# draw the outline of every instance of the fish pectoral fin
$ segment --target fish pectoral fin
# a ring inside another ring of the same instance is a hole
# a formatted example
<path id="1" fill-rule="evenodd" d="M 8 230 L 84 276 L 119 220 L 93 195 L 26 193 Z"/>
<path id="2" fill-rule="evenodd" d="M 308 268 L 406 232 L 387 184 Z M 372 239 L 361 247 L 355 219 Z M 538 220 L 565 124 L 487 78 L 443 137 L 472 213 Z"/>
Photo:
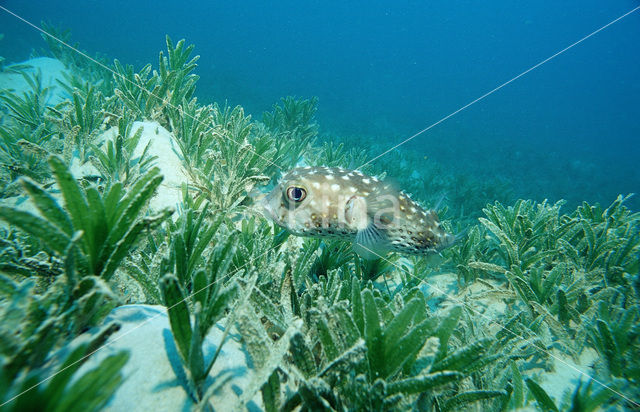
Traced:
<path id="1" fill-rule="evenodd" d="M 388 240 L 384 232 L 379 229 L 371 222 L 367 227 L 357 232 L 355 241 L 353 245 L 353 249 L 361 258 L 368 260 L 373 260 L 378 259 L 384 256 L 388 250 Z"/>

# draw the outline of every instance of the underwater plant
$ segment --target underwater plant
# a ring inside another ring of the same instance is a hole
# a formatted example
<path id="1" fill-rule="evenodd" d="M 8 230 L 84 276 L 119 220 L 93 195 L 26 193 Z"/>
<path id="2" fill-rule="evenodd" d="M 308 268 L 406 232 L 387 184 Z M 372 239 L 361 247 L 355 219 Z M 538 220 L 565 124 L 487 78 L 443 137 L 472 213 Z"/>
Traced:
<path id="1" fill-rule="evenodd" d="M 165 92 L 168 85 L 161 86 L 157 84 L 157 80 L 156 76 L 150 76 L 152 69 L 151 64 L 147 64 L 136 74 L 132 65 L 123 65 L 116 59 L 113 64 L 114 73 L 114 93 L 118 100 L 138 118 L 145 119 L 150 119 L 154 109 L 158 103 L 155 96 Z"/>
<path id="2" fill-rule="evenodd" d="M 281 247 L 289 236 L 288 232 L 280 227 L 255 216 L 247 216 L 245 215 L 240 223 L 236 234 L 238 238 L 238 251 L 234 257 L 233 262 L 234 269 L 245 268 L 249 269 L 254 268 L 265 268 L 278 261 L 282 256 L 279 251 Z"/>
<path id="3" fill-rule="evenodd" d="M 68 353 L 56 360 L 54 366 L 46 366 L 40 365 L 49 353 L 55 340 L 50 336 L 55 330 L 51 322 L 45 322 L 21 346 L 12 348 L 17 351 L 10 354 L 5 349 L 0 357 L 0 405 L 4 411 L 44 410 L 63 411 L 77 408 L 87 411 L 97 411 L 102 410 L 116 390 L 125 381 L 120 372 L 130 355 L 124 350 L 108 356 L 97 366 L 81 374 L 77 372 L 95 350 L 106 342 L 107 338 L 120 327 L 116 324 L 107 325 L 92 338 L 86 338 L 76 342 L 68 348 Z"/>
<path id="4" fill-rule="evenodd" d="M 160 51 L 158 71 L 152 71 L 152 64 L 147 64 L 137 74 L 131 65 L 124 66 L 116 59 L 113 65 L 114 73 L 113 78 L 115 85 L 114 93 L 122 103 L 126 107 L 135 113 L 136 118 L 143 119 L 157 120 L 164 126 L 172 130 L 180 114 L 178 106 L 190 100 L 195 90 L 195 84 L 200 76 L 191 73 L 195 68 L 199 56 L 188 59 L 194 47 L 194 45 L 186 46 L 184 40 L 180 40 L 175 46 L 169 36 L 166 36 L 167 57 Z"/>
<path id="5" fill-rule="evenodd" d="M 631 278 L 640 268 L 640 263 L 637 258 L 637 252 L 640 248 L 640 213 L 634 213 L 623 204 L 631 195 L 624 196 L 620 195 L 608 208 L 604 209 L 599 205 L 592 206 L 585 202 L 577 208 L 575 213 L 570 216 L 570 221 L 566 224 L 574 224 L 573 231 L 566 236 L 566 242 L 561 243 L 567 254 L 573 262 L 588 272 L 597 272 L 602 280 L 603 286 L 628 285 L 633 282 Z"/>
<path id="6" fill-rule="evenodd" d="M 90 145 L 94 156 L 89 156 L 92 163 L 100 173 L 108 188 L 118 181 L 125 186 L 148 172 L 157 157 L 149 155 L 150 140 L 146 145 L 139 156 L 134 157 L 134 152 L 137 147 L 142 134 L 143 129 L 141 126 L 133 132 L 133 123 L 129 117 L 125 114 L 118 121 L 118 129 L 113 139 L 105 141 L 101 147 L 94 145 Z"/>
<path id="7" fill-rule="evenodd" d="M 164 253 L 168 247 L 166 231 L 162 227 L 158 227 L 157 230 L 148 232 L 146 237 L 141 238 L 139 246 L 136 251 L 126 258 L 123 262 L 122 267 L 123 271 L 137 283 L 142 290 L 144 298 L 139 301 L 150 304 L 159 304 L 162 302 L 159 284 L 160 279 L 164 274 L 160 273 L 160 268 L 163 267 L 165 258 Z"/>
<path id="8" fill-rule="evenodd" d="M 550 262 L 562 256 L 568 258 L 573 265 L 590 273 L 599 268 L 604 270 L 604 280 L 623 282 L 622 272 L 634 273 L 638 264 L 633 252 L 640 247 L 640 236 L 638 232 L 639 215 L 631 213 L 622 203 L 629 198 L 620 196 L 606 209 L 585 203 L 570 215 L 560 215 L 561 201 L 551 206 L 545 202 L 536 205 L 531 201 L 518 200 L 513 207 L 506 208 L 500 204 L 487 207 L 484 211 L 488 218 L 480 218 L 480 222 L 494 235 L 498 242 L 494 242 L 493 247 L 505 270 L 510 270 L 514 265 L 524 271 L 533 266 Z"/>
<path id="9" fill-rule="evenodd" d="M 209 205 L 201 202 L 194 202 L 189 195 L 186 187 L 183 187 L 183 202 L 179 210 L 178 218 L 175 222 L 167 221 L 165 225 L 148 234 L 135 256 L 128 258 L 124 265 L 126 273 L 139 284 L 150 303 L 161 303 L 160 282 L 161 278 L 167 273 L 171 273 L 176 276 L 181 287 L 188 293 L 192 292 L 192 279 L 196 272 L 202 270 L 207 265 L 205 251 L 210 249 L 213 240 L 222 237 L 223 231 L 218 232 L 224 222 L 224 217 L 221 213 L 213 218 L 209 212 Z M 233 253 L 233 260 L 239 254 Z"/>
<path id="10" fill-rule="evenodd" d="M 303 248 L 309 248 L 320 251 L 319 255 L 315 259 L 311 267 L 308 275 L 313 283 L 318 282 L 319 278 L 326 277 L 329 271 L 338 269 L 352 260 L 352 253 L 351 246 L 348 242 L 340 241 L 324 240 L 316 238 L 312 238 L 304 240 Z"/>
<path id="11" fill-rule="evenodd" d="M 174 45 L 171 39 L 167 34 L 166 39 L 167 54 L 166 58 L 160 51 L 158 71 L 159 81 L 162 85 L 169 85 L 166 89 L 166 96 L 162 95 L 156 96 L 162 98 L 162 108 L 163 114 L 170 124 L 173 119 L 181 115 L 177 109 L 179 105 L 192 99 L 199 76 L 191 72 L 197 67 L 196 63 L 200 56 L 190 57 L 195 45 L 185 46 L 185 41 L 183 38 Z M 173 131 L 173 124 L 171 128 Z"/>
<path id="12" fill-rule="evenodd" d="M 87 410 L 101 410 L 124 379 L 119 373 L 130 355 L 124 350 L 107 356 L 96 368 L 79 374 L 78 370 L 98 348 L 104 344 L 109 336 L 121 327 L 116 323 L 110 323 L 89 337 L 83 337 L 59 351 L 60 346 L 90 326 L 98 324 L 119 299 L 109 289 L 106 285 L 94 277 L 86 277 L 79 280 L 76 272 L 74 248 L 80 237 L 76 234 L 68 246 L 60 269 L 52 268 L 44 274 L 34 270 L 30 276 L 24 271 L 13 276 L 22 276 L 20 282 L 0 273 L 0 294 L 5 298 L 0 301 L 0 317 L 4 320 L 0 332 L 0 400 L 3 410 L 64 410 L 79 406 Z"/>
<path id="13" fill-rule="evenodd" d="M 484 209 L 487 218 L 480 218 L 480 222 L 491 236 L 480 237 L 472 233 L 453 258 L 462 260 L 457 269 L 464 274 L 472 273 L 476 278 L 490 275 L 497 280 L 504 279 L 509 290 L 517 300 L 513 304 L 514 316 L 504 324 L 510 330 L 523 336 L 553 336 L 554 346 L 563 349 L 576 359 L 586 347 L 592 347 L 600 354 L 602 361 L 598 362 L 598 379 L 618 389 L 632 398 L 635 391 L 631 388 L 637 380 L 637 362 L 633 359 L 622 360 L 632 347 L 638 348 L 637 333 L 631 325 L 637 323 L 637 294 L 632 287 L 638 268 L 637 255 L 640 251 L 639 218 L 622 204 L 626 197 L 620 196 L 606 209 L 585 203 L 570 214 L 560 214 L 561 202 L 554 205 L 519 200 L 513 206 L 505 207 L 497 203 Z M 551 403 L 535 383 L 526 383 L 540 405 Z M 596 398 L 603 402 L 616 398 L 612 393 L 602 395 L 604 388 L 598 387 Z M 621 368 L 622 364 L 629 366 L 625 373 Z M 591 396 L 576 389 L 580 396 Z M 557 410 L 555 404 L 544 408 Z M 472 256 L 472 249 L 480 251 Z"/>
<path id="14" fill-rule="evenodd" d="M 47 104 L 50 98 L 50 88 L 42 85 L 42 73 L 38 71 L 31 73 L 20 71 L 21 74 L 27 84 L 29 89 L 20 95 L 5 91 L 0 96 L 0 100 L 5 108 L 8 109 L 8 115 L 16 121 L 24 126 L 28 126 L 31 130 L 35 130 L 41 127 L 51 130 L 49 119 L 47 116 L 48 105 Z"/>
<path id="15" fill-rule="evenodd" d="M 341 167 L 353 170 L 365 163 L 368 155 L 366 151 L 359 150 L 352 148 L 349 150 L 345 149 L 344 143 L 336 143 L 332 140 L 330 141 L 323 141 L 320 150 L 308 151 L 307 160 L 308 164 L 316 166 Z"/>
<path id="16" fill-rule="evenodd" d="M 317 97 L 303 100 L 289 96 L 281 99 L 281 104 L 274 105 L 273 111 L 263 113 L 262 121 L 269 132 L 273 134 L 277 153 L 273 155 L 274 163 L 285 169 L 289 169 L 295 167 L 313 143 L 318 131 L 318 126 L 314 118 L 318 101 Z"/>
<path id="17" fill-rule="evenodd" d="M 34 180 L 41 182 L 46 179 L 47 172 L 46 157 L 49 153 L 46 148 L 52 135 L 43 128 L 32 131 L 23 126 L 14 124 L 9 126 L 0 126 L 0 162 L 2 166 L 2 189 L 3 197 L 14 195 L 20 190 L 17 183 L 17 179 L 22 176 L 27 176 Z"/>
<path id="18" fill-rule="evenodd" d="M 66 87 L 68 92 L 72 97 L 70 102 L 60 104 L 57 110 L 59 114 L 58 128 L 65 139 L 64 158 L 70 160 L 72 152 L 77 154 L 81 162 L 86 161 L 88 156 L 87 152 L 96 138 L 98 133 L 102 131 L 103 123 L 108 116 L 106 110 L 107 102 L 103 94 L 94 87 L 92 83 L 84 82 L 73 87 Z"/>
<path id="19" fill-rule="evenodd" d="M 505 269 L 509 270 L 515 266 L 524 271 L 538 262 L 555 255 L 556 241 L 567 227 L 558 223 L 560 218 L 559 211 L 563 203 L 561 201 L 551 206 L 544 202 L 538 205 L 531 201 L 518 200 L 514 205 L 506 208 L 498 202 L 482 210 L 488 217 L 479 219 L 480 223 L 488 229 L 500 242 L 500 246 L 493 249 L 503 263 Z"/>
<path id="20" fill-rule="evenodd" d="M 116 183 L 104 194 L 100 194 L 95 187 L 82 188 L 71 175 L 66 165 L 59 157 L 50 156 L 49 163 L 64 198 L 64 208 L 60 207 L 54 198 L 41 187 L 27 179 L 23 179 L 23 186 L 42 215 L 41 217 L 16 209 L 0 205 L 0 218 L 40 240 L 47 249 L 60 255 L 64 255 L 71 240 L 77 231 L 82 233 L 76 247 L 71 251 L 76 255 L 78 270 L 82 276 L 92 276 L 106 281 L 110 279 L 121 262 L 136 242 L 143 229 L 151 227 L 166 218 L 172 212 L 164 211 L 157 215 L 144 218 L 140 214 L 162 180 L 158 170 L 154 168 L 136 182 L 128 191 L 124 191 L 122 184 Z"/>
<path id="21" fill-rule="evenodd" d="M 222 214 L 211 220 L 209 216 L 209 205 L 205 204 L 203 208 L 197 211 L 190 207 L 184 209 L 175 223 L 169 222 L 168 228 L 169 248 L 169 254 L 162 264 L 161 272 L 175 274 L 180 284 L 185 290 L 190 291 L 192 280 L 196 273 L 205 266 L 206 260 L 203 253 L 211 244 L 214 236 L 222 237 L 222 231 L 218 232 L 223 222 Z M 232 259 L 235 254 L 235 240 L 232 236 L 227 236 L 229 242 L 234 241 L 234 243 L 227 243 L 228 249 L 224 254 L 230 253 Z"/>
<path id="22" fill-rule="evenodd" d="M 556 412 L 561 411 L 567 411 L 576 412 L 580 411 L 589 412 L 596 410 L 601 410 L 616 396 L 611 387 L 607 388 L 593 389 L 594 380 L 590 380 L 584 387 L 582 380 L 579 381 L 570 397 L 562 401 L 559 406 L 537 382 L 530 378 L 523 379 L 519 372 L 515 369 L 514 376 L 513 395 L 509 406 L 514 409 L 522 408 L 528 402 L 534 399 L 539 410 Z M 525 396 L 523 381 L 526 385 L 527 393 L 530 394 L 530 398 L 525 400 Z"/>
<path id="23" fill-rule="evenodd" d="M 268 165 L 272 163 L 273 149 L 267 145 L 255 146 L 248 141 L 252 128 L 250 116 L 245 116 L 243 109 L 239 106 L 232 109 L 228 106 L 221 108 L 215 104 L 211 113 L 213 125 L 217 127 L 214 133 L 215 144 L 208 153 L 205 164 L 196 173 L 195 180 L 196 188 L 204 198 L 211 202 L 216 211 L 224 211 L 228 214 L 236 213 L 256 185 L 267 183 L 271 179 L 263 174 Z"/>
<path id="24" fill-rule="evenodd" d="M 456 243 L 444 253 L 456 270 L 459 288 L 470 284 L 478 278 L 494 272 L 491 271 L 482 271 L 480 268 L 484 266 L 479 262 L 492 254 L 489 252 L 490 246 L 485 240 L 487 234 L 484 226 L 478 225 L 471 227 L 463 240 Z M 498 273 L 503 273 L 502 268 L 498 268 Z"/>
<path id="25" fill-rule="evenodd" d="M 392 273 L 396 268 L 396 262 L 398 258 L 398 255 L 394 255 L 389 258 L 367 259 L 362 258 L 356 254 L 354 254 L 354 273 L 357 278 L 365 281 L 374 281 L 382 277 L 389 294 L 392 295 L 387 283 L 387 277 L 390 277 Z M 424 262 L 424 259 L 417 258 L 413 259 L 415 269 L 416 267 L 419 272 L 420 270 L 420 262 Z M 410 288 L 414 286 L 409 283 L 404 283 L 402 287 L 405 288 Z"/>
<path id="26" fill-rule="evenodd" d="M 600 356 L 597 366 L 599 375 L 613 380 L 619 389 L 633 399 L 637 399 L 640 394 L 640 361 L 637 357 L 637 350 L 640 346 L 640 332 L 639 328 L 640 316 L 640 308 L 636 305 L 625 307 L 624 303 L 612 307 L 605 302 L 600 302 L 593 322 L 587 326 L 588 339 L 593 345 Z M 618 295 L 618 300 L 625 301 L 622 297 Z"/>
<path id="27" fill-rule="evenodd" d="M 217 375 L 215 384 L 208 384 L 207 379 L 233 323 L 228 324 L 222 339 L 218 344 L 214 355 L 206 361 L 203 351 L 204 339 L 209 331 L 223 316 L 239 292 L 239 286 L 233 281 L 227 281 L 228 286 L 223 286 L 226 277 L 230 276 L 228 272 L 236 247 L 234 238 L 228 238 L 226 242 L 220 242 L 215 246 L 208 259 L 205 268 L 201 268 L 194 272 L 188 280 L 188 286 L 192 287 L 193 293 L 187 295 L 180 279 L 172 274 L 165 275 L 160 282 L 163 302 L 167 308 L 171 329 L 187 378 L 187 390 L 192 399 L 204 410 L 208 410 L 209 398 L 230 378 Z M 189 259 L 182 260 L 188 264 Z"/>
<path id="28" fill-rule="evenodd" d="M 473 396 L 468 393 L 449 397 L 438 390 L 460 381 L 483 361 L 489 342 L 484 340 L 453 351 L 448 350 L 449 339 L 460 315 L 459 308 L 451 311 L 448 317 L 438 319 L 427 316 L 425 310 L 427 306 L 423 294 L 415 290 L 408 292 L 404 297 L 385 304 L 368 289 L 358 292 L 357 282 L 352 284 L 352 322 L 347 324 L 355 327 L 351 334 L 337 328 L 337 320 L 327 315 L 331 326 L 328 328 L 318 325 L 321 344 L 327 355 L 328 361 L 332 361 L 331 347 L 339 344 L 341 336 L 358 336 L 364 340 L 366 349 L 364 377 L 359 379 L 361 383 L 369 382 L 362 388 L 350 388 L 351 391 L 363 391 L 351 399 L 372 410 L 385 410 L 391 407 L 409 406 L 420 398 L 420 402 L 440 404 L 444 411 L 467 403 L 506 395 L 500 391 L 475 391 Z M 321 316 L 316 322 L 324 322 Z"/>
<path id="29" fill-rule="evenodd" d="M 178 107 L 178 114 L 172 122 L 172 129 L 176 136 L 176 141 L 179 148 L 181 156 L 187 169 L 191 175 L 195 176 L 198 169 L 200 169 L 205 165 L 207 151 L 211 150 L 214 145 L 214 137 L 215 129 L 213 124 L 212 111 L 212 106 L 199 106 L 195 98 L 191 100 L 182 102 Z"/>
<path id="30" fill-rule="evenodd" d="M 16 187 L 14 183 L 17 178 L 24 175 L 38 181 L 43 181 L 46 175 L 46 157 L 56 149 L 57 131 L 56 125 L 58 113 L 57 109 L 48 104 L 51 94 L 50 87 L 43 87 L 41 71 L 37 71 L 33 73 L 19 70 L 29 89 L 19 94 L 6 90 L 0 91 L 0 112 L 3 112 L 3 120 L 0 124 L 0 161 L 2 165 L 4 190 L 7 195 L 14 194 Z"/>
<path id="31" fill-rule="evenodd" d="M 482 340 L 453 350 L 449 348 L 450 340 L 461 313 L 460 308 L 452 310 L 447 317 L 429 317 L 424 295 L 417 289 L 406 290 L 387 303 L 381 293 L 364 286 L 357 278 L 349 276 L 340 281 L 333 280 L 338 272 L 334 270 L 298 297 L 288 274 L 282 280 L 278 306 L 262 293 L 260 299 L 252 300 L 255 308 L 260 308 L 270 327 L 265 331 L 256 331 L 257 325 L 245 316 L 240 319 L 240 330 L 256 363 L 271 367 L 262 376 L 268 375 L 270 379 L 261 387 L 266 410 L 290 410 L 300 406 L 307 410 L 321 409 L 352 410 L 382 410 L 412 408 L 419 403 L 437 405 L 445 410 L 451 410 L 472 402 L 506 396 L 506 392 L 480 389 L 449 396 L 447 390 L 470 374 L 491 362 L 485 355 L 491 346 L 491 340 Z M 282 361 L 276 366 L 266 360 L 274 360 L 259 342 L 273 334 L 279 342 L 288 337 L 291 360 L 287 362 L 279 355 L 271 354 Z M 305 320 L 305 328 L 300 332 L 293 332 L 286 326 L 297 313 Z M 284 380 L 291 387 L 290 378 L 297 385 L 297 392 L 281 391 Z"/>

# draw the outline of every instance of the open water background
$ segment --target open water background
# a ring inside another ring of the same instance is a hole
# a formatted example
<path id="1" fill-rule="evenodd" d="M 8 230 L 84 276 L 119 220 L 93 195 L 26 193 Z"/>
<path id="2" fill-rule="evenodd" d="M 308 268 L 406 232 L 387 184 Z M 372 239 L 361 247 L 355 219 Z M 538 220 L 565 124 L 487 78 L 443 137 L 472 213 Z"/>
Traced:
<path id="1" fill-rule="evenodd" d="M 319 97 L 318 119 L 322 133 L 382 142 L 391 147 L 629 11 L 640 5 L 638 1 L 622 0 L 510 1 L 280 1 L 276 2 L 164 1 L 37 1 L 4 0 L 0 4 L 36 24 L 43 20 L 71 30 L 74 41 L 91 54 L 99 53 L 140 68 L 148 62 L 157 66 L 158 52 L 165 49 L 164 34 L 195 44 L 200 57 L 198 95 L 201 102 L 225 101 L 239 105 L 258 118 L 283 96 Z M 620 193 L 639 192 L 640 184 L 640 10 L 627 17 L 411 141 L 405 148 L 438 161 L 445 169 L 471 175 L 500 177 L 512 181 L 516 197 L 609 203 Z M 0 56 L 17 63 L 45 45 L 35 30 L 0 10 Z M 628 205 L 639 211 L 640 200 L 635 198 Z"/>

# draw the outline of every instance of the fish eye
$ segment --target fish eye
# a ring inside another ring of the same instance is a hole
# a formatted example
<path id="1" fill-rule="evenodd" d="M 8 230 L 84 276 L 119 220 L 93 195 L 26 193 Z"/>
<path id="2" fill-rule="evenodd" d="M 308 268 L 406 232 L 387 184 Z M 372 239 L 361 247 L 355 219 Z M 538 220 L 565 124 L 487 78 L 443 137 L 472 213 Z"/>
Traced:
<path id="1" fill-rule="evenodd" d="M 287 189 L 287 196 L 289 200 L 296 202 L 300 202 L 306 198 L 306 191 L 304 188 L 293 186 L 292 186 Z"/>

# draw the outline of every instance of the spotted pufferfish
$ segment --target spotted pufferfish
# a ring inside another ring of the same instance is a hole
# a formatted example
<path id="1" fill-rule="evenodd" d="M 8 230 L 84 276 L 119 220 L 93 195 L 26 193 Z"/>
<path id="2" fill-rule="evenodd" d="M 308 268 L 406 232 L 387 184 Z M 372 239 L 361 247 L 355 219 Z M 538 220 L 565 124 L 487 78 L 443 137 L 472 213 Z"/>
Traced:
<path id="1" fill-rule="evenodd" d="M 393 185 L 359 172 L 331 167 L 303 167 L 293 169 L 284 175 L 275 188 L 261 202 L 267 216 L 280 226 L 298 236 L 344 239 L 353 242 L 355 251 L 365 258 L 372 259 L 382 256 L 388 251 L 395 251 L 407 254 L 424 254 L 437 253 L 454 243 L 456 236 L 445 231 L 442 227 L 437 214 L 434 210 L 425 210 L 402 191 L 395 189 Z"/>

